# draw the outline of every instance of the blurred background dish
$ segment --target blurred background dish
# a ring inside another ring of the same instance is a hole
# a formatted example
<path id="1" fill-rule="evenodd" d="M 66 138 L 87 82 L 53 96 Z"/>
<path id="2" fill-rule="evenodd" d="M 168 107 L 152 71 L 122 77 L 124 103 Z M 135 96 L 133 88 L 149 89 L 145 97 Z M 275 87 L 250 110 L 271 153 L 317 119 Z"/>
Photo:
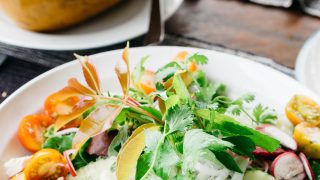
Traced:
<path id="1" fill-rule="evenodd" d="M 29 30 L 36 31 L 52 31 L 62 29 L 77 24 L 94 16 L 118 4 L 122 0 L 74 0 L 70 1 L 60 0 L 18 0 L 12 1 L 4 0 L 0 0 L 0 4 L 4 12 L 21 27 Z"/>
<path id="2" fill-rule="evenodd" d="M 35 49 L 50 50 L 75 50 L 96 48 L 110 45 L 122 42 L 140 35 L 147 32 L 150 13 L 150 0 L 131 0 L 129 1 L 124 1 L 115 7 L 93 19 L 71 28 L 53 33 L 44 33 L 34 32 L 20 28 L 7 16 L 2 11 L 0 14 L 0 42 L 12 45 L 17 46 Z M 163 10 L 164 18 L 167 19 L 176 11 L 183 1 L 184 0 L 163 0 Z M 102 11 L 119 2 L 116 0 L 111 2 L 112 4 L 106 4 L 87 15 L 65 24 L 67 26 L 73 25 L 79 22 L 97 14 Z M 50 30 L 49 26 L 37 24 L 38 27 L 22 24 L 25 28 L 37 30 Z M 52 30 L 62 28 L 62 26 L 52 25 Z M 69 13 L 61 16 L 66 16 L 71 17 Z M 80 11 L 85 11 L 84 8 Z M 58 2 L 60 0 L 54 0 Z M 95 0 L 97 3 L 99 0 Z"/>
<path id="3" fill-rule="evenodd" d="M 320 31 L 318 31 L 318 32 L 311 36 L 306 42 L 300 52 L 296 61 L 296 65 L 295 72 L 296 79 L 311 89 L 319 94 L 320 94 L 320 83 L 319 79 L 320 75 Z"/>

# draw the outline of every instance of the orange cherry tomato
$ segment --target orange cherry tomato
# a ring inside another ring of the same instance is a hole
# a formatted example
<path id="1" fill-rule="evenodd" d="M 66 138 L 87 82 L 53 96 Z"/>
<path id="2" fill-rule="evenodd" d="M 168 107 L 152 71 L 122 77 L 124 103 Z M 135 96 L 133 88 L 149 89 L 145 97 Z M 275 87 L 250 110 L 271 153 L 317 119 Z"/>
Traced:
<path id="1" fill-rule="evenodd" d="M 182 51 L 180 52 L 175 56 L 174 60 L 182 62 L 185 60 L 188 54 L 188 52 L 186 51 Z"/>
<path id="2" fill-rule="evenodd" d="M 301 95 L 295 95 L 289 102 L 286 107 L 285 109 L 287 118 L 292 122 L 292 124 L 296 125 L 302 122 L 308 122 L 314 125 L 319 125 L 320 123 L 320 107 L 316 102 L 309 98 L 305 96 Z"/>
<path id="3" fill-rule="evenodd" d="M 36 152 L 37 151 L 41 148 L 42 144 L 44 141 L 44 134 L 46 130 L 50 125 L 54 123 L 53 119 L 47 115 L 44 115 L 36 114 L 34 115 L 29 115 L 25 117 L 24 117 L 20 123 L 18 130 L 18 136 L 19 140 L 24 147 L 28 150 L 32 152 Z"/>
<path id="4" fill-rule="evenodd" d="M 196 72 L 197 70 L 197 65 L 193 62 L 189 62 L 188 65 L 188 71 L 192 72 Z"/>
<path id="5" fill-rule="evenodd" d="M 145 71 L 140 80 L 139 86 L 141 89 L 145 94 L 149 94 L 156 91 L 155 82 L 155 74 L 154 72 L 149 70 L 145 70 Z"/>
<path id="6" fill-rule="evenodd" d="M 49 115 L 53 117 L 55 117 L 60 114 L 60 115 L 64 115 L 69 113 L 71 112 L 73 107 L 79 102 L 79 98 L 75 96 L 68 99 L 62 102 L 57 100 L 56 97 L 56 93 L 55 93 L 51 95 L 46 98 L 44 105 L 45 112 Z"/>
<path id="7" fill-rule="evenodd" d="M 28 180 L 52 180 L 50 179 L 55 180 L 61 177 L 63 177 L 67 176 L 68 172 L 67 164 L 66 160 L 63 155 L 60 154 L 59 151 L 52 149 L 43 149 L 34 154 L 30 161 L 27 165 L 24 171 L 25 177 Z"/>

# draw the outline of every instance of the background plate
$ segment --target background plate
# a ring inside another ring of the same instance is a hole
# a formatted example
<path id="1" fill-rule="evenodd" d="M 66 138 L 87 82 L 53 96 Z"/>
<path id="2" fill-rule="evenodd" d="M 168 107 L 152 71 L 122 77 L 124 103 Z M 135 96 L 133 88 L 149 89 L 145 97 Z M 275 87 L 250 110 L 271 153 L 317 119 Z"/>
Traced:
<path id="1" fill-rule="evenodd" d="M 73 28 L 63 31 L 51 34 L 47 33 L 38 33 L 25 30 L 18 27 L 3 14 L 0 14 L 0 42 L 6 43 L 12 45 L 28 48 L 47 50 L 73 50 L 88 49 L 111 45 L 125 41 L 146 33 L 148 29 L 150 10 L 150 0 L 127 0 L 116 7 L 95 18 Z M 178 8 L 182 4 L 183 0 L 163 0 L 164 8 L 164 16 L 167 20 Z"/>
<path id="2" fill-rule="evenodd" d="M 202 49 L 182 47 L 162 47 L 153 47 L 133 48 L 129 50 L 130 63 L 132 68 L 139 62 L 142 57 L 149 55 L 150 59 L 146 62 L 146 66 L 155 69 L 170 61 L 179 51 L 186 50 L 191 53 L 198 52 L 205 55 L 209 58 L 209 64 L 203 67 L 206 72 L 208 77 L 215 81 L 222 82 L 226 84 L 229 90 L 229 95 L 233 98 L 248 92 L 255 93 L 258 101 L 275 109 L 280 114 L 284 115 L 284 107 L 292 96 L 297 93 L 306 95 L 319 101 L 317 96 L 309 90 L 290 77 L 268 67 L 252 61 L 236 56 L 214 51 Z M 0 132 L 1 141 L 0 142 L 0 155 L 1 157 L 0 164 L 2 168 L 4 162 L 10 158 L 28 154 L 18 141 L 16 134 L 19 122 L 26 115 L 36 112 L 41 108 L 46 97 L 52 93 L 60 89 L 66 85 L 69 78 L 76 77 L 82 82 L 84 82 L 80 64 L 76 61 L 72 61 L 51 70 L 30 81 L 15 92 L 0 105 L 0 126 L 2 129 Z M 122 50 L 115 50 L 90 56 L 91 61 L 96 67 L 102 83 L 101 87 L 105 91 L 107 90 L 119 92 L 120 88 L 114 69 L 116 61 L 121 60 L 121 56 Z M 0 172 L 0 179 L 5 179 L 5 175 Z"/>
<path id="3" fill-rule="evenodd" d="M 296 79 L 306 86 L 314 91 L 318 94 L 320 94 L 320 80 L 319 82 L 320 74 L 320 31 L 316 33 L 308 39 L 300 51 L 296 61 L 295 72 Z"/>

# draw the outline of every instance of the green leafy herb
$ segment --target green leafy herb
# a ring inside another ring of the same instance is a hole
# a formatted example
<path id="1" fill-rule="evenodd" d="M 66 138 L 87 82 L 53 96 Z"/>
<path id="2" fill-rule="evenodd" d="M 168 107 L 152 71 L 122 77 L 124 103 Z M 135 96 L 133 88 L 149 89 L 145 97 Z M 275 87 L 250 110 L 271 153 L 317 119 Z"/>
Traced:
<path id="1" fill-rule="evenodd" d="M 218 160 L 227 168 L 233 171 L 237 172 L 242 173 L 242 172 L 237 163 L 236 163 L 234 159 L 231 155 L 224 151 L 213 151 L 213 152 Z"/>
<path id="2" fill-rule="evenodd" d="M 179 96 L 181 100 L 186 101 L 189 99 L 190 99 L 190 95 L 187 88 L 186 88 L 185 84 L 180 75 L 181 74 L 178 74 L 173 77 L 173 86 L 175 90 L 177 95 Z"/>
<path id="3" fill-rule="evenodd" d="M 252 113 L 255 118 L 256 121 L 261 123 L 268 124 L 274 124 L 274 122 L 277 118 L 277 116 L 274 111 L 271 111 L 267 108 L 269 107 L 264 107 L 260 104 L 256 106 L 254 107 L 256 108 L 254 108 Z"/>
<path id="4" fill-rule="evenodd" d="M 192 123 L 193 119 L 193 115 L 191 110 L 188 106 L 184 105 L 180 106 L 175 106 L 169 109 L 166 116 L 167 125 L 169 126 L 168 134 L 178 131 L 185 131 Z"/>
<path id="5" fill-rule="evenodd" d="M 117 156 L 119 151 L 120 150 L 122 146 L 128 138 L 128 126 L 125 125 L 125 126 L 120 127 L 120 128 L 117 135 L 114 138 L 110 144 L 108 150 L 108 156 Z"/>
<path id="6" fill-rule="evenodd" d="M 243 156 L 247 156 L 251 158 L 252 159 L 254 158 L 252 154 L 252 152 L 256 149 L 256 145 L 255 144 L 250 138 L 243 136 L 232 136 L 224 138 L 223 138 L 224 140 L 229 142 L 235 145 L 232 147 L 232 151 L 238 154 L 239 155 Z"/>
<path id="7" fill-rule="evenodd" d="M 69 135 L 59 136 L 54 136 L 49 138 L 43 143 L 42 148 L 50 148 L 55 149 L 62 153 L 67 150 L 72 148 L 72 140 L 74 136 L 74 133 L 73 133 Z"/>
<path id="8" fill-rule="evenodd" d="M 167 64 L 163 67 L 161 68 L 156 71 L 156 82 L 162 81 L 164 82 L 168 80 L 170 78 L 179 70 L 183 70 L 183 69 L 182 65 L 179 62 L 173 61 Z"/>
<path id="9" fill-rule="evenodd" d="M 182 173 L 185 174 L 189 171 L 194 171 L 195 164 L 201 159 L 208 159 L 206 158 L 214 159 L 214 154 L 207 148 L 211 148 L 215 147 L 219 149 L 226 148 L 230 148 L 234 145 L 226 141 L 224 141 L 216 137 L 211 135 L 204 132 L 200 129 L 193 129 L 188 131 L 187 131 L 184 137 L 183 144 L 183 156 Z"/>
<path id="10" fill-rule="evenodd" d="M 319 162 L 315 160 L 311 160 L 309 159 L 310 164 L 315 176 L 315 179 L 319 180 L 320 178 L 320 162 Z"/>
<path id="11" fill-rule="evenodd" d="M 196 53 L 189 57 L 187 61 L 190 62 L 194 62 L 199 65 L 203 65 L 208 63 L 208 58 L 206 56 L 198 54 L 199 53 Z"/>
<path id="12" fill-rule="evenodd" d="M 77 169 L 78 169 L 84 166 L 85 166 L 91 162 L 96 160 L 97 157 L 89 155 L 86 151 L 86 149 L 88 146 L 91 140 L 91 137 L 81 148 L 78 152 L 75 157 L 72 161 L 72 163 L 76 170 Z"/>
<path id="13" fill-rule="evenodd" d="M 251 128 L 242 125 L 231 117 L 223 114 L 217 113 L 217 112 L 204 109 L 195 112 L 197 116 L 211 121 L 214 122 L 216 128 L 226 134 L 224 135 L 231 136 L 244 136 L 249 138 L 258 146 L 268 151 L 268 152 L 272 152 L 279 148 L 280 147 L 280 143 L 279 141 L 274 139 Z"/>

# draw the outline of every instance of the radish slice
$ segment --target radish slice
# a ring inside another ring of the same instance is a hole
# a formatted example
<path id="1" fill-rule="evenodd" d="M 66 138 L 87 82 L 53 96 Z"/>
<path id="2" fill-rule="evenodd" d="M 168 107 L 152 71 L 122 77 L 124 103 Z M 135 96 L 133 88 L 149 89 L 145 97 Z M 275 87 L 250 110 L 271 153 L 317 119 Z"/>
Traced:
<path id="1" fill-rule="evenodd" d="M 302 161 L 305 171 L 307 175 L 310 180 L 315 180 L 315 176 L 309 163 L 309 162 L 304 153 L 300 152 L 299 155 L 301 161 Z"/>
<path id="2" fill-rule="evenodd" d="M 276 157 L 281 154 L 285 152 L 287 152 L 281 148 L 280 148 L 275 151 L 271 153 L 259 147 L 255 147 L 257 148 L 251 153 L 255 156 L 265 158 L 272 158 Z"/>
<path id="3" fill-rule="evenodd" d="M 264 172 L 267 173 L 269 169 L 269 163 L 267 161 L 263 161 L 264 167 Z"/>
<path id="4" fill-rule="evenodd" d="M 71 158 L 70 160 L 70 155 L 74 154 L 75 150 L 71 149 L 69 150 L 67 150 L 63 152 L 63 154 L 65 158 L 67 161 L 67 166 L 71 175 L 74 177 L 78 175 L 77 174 L 72 163 Z"/>
<path id="5" fill-rule="evenodd" d="M 304 170 L 303 164 L 300 159 L 295 153 L 291 152 L 287 152 L 280 155 L 272 162 L 270 170 L 271 174 L 276 178 L 274 179 L 294 180 L 303 180 L 305 177 L 306 176 Z"/>
<path id="6" fill-rule="evenodd" d="M 67 128 L 69 129 L 65 129 L 57 132 L 56 133 L 57 136 L 61 136 L 69 134 L 78 132 L 79 130 L 79 128 Z"/>
<path id="7" fill-rule="evenodd" d="M 295 140 L 290 136 L 282 131 L 276 127 L 271 125 L 262 125 L 264 126 L 257 127 L 257 130 L 266 134 L 278 140 L 284 146 L 292 150 L 296 151 L 297 149 L 297 144 Z"/>

